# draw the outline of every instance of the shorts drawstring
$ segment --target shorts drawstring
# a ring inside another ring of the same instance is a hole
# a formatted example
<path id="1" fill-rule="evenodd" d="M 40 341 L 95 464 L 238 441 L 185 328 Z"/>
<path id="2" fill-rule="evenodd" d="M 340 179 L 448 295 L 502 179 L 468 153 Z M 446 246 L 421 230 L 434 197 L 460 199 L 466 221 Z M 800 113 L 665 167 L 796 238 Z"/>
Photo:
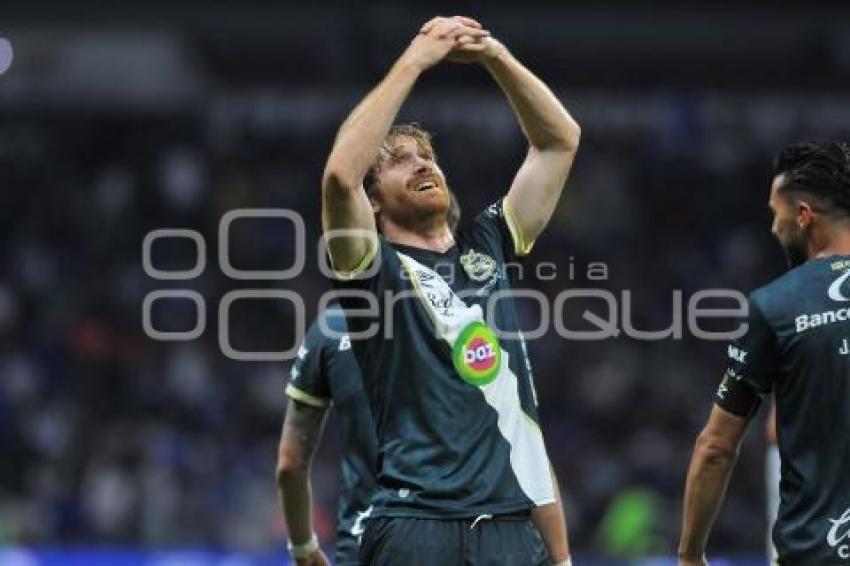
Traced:
<path id="1" fill-rule="evenodd" d="M 493 514 L 484 514 L 477 516 L 473 522 L 470 528 L 470 530 L 474 530 L 476 526 L 480 521 L 493 518 Z"/>

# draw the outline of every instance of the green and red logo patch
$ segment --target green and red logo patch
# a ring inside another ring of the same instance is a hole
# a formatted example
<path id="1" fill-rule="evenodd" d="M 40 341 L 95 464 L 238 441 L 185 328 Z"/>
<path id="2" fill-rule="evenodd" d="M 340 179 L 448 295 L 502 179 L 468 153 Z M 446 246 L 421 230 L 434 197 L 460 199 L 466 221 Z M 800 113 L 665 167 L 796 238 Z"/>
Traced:
<path id="1" fill-rule="evenodd" d="M 490 328 L 482 322 L 473 322 L 465 327 L 460 333 L 453 347 L 453 362 L 456 370 L 465 381 L 476 386 L 485 386 L 494 380 L 498 374 L 501 364 L 501 350 L 498 338 Z"/>

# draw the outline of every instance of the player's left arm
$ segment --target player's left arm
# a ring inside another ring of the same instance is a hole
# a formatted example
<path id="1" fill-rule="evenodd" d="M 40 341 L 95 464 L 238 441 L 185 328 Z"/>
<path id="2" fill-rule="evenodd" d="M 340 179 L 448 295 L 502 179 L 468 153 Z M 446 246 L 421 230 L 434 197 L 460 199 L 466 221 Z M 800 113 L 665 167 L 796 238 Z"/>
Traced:
<path id="1" fill-rule="evenodd" d="M 460 57 L 471 51 L 496 81 L 508 99 L 529 144 L 527 156 L 515 177 L 505 200 L 506 216 L 516 239 L 520 254 L 525 254 L 550 220 L 562 192 L 579 144 L 580 128 L 549 88 L 520 62 L 497 40 L 489 37 L 477 42 L 469 43 L 457 48 Z"/>
<path id="2" fill-rule="evenodd" d="M 715 404 L 707 424 L 697 438 L 687 476 L 683 508 L 682 528 L 678 550 L 679 562 L 680 566 L 705 564 L 705 548 L 708 537 L 724 497 L 746 428 L 750 420 L 749 416 L 739 416 Z"/>
<path id="3" fill-rule="evenodd" d="M 550 465 L 550 471 L 552 478 L 556 500 L 555 502 L 533 508 L 531 512 L 531 519 L 541 536 L 552 563 L 557 566 L 570 564 L 570 553 L 568 540 L 567 527 L 559 485 L 555 472 Z"/>

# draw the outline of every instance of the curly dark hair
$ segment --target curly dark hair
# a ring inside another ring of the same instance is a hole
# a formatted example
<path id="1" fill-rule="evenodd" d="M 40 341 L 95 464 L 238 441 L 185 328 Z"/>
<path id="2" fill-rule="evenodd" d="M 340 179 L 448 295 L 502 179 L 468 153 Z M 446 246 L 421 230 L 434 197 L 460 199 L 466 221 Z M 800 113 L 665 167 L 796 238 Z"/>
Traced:
<path id="1" fill-rule="evenodd" d="M 812 198 L 812 204 L 822 212 L 838 216 L 850 216 L 850 145 L 844 142 L 828 141 L 807 141 L 793 144 L 785 148 L 774 161 L 774 175 L 783 175 L 785 179 L 779 190 L 795 200 L 806 197 Z"/>

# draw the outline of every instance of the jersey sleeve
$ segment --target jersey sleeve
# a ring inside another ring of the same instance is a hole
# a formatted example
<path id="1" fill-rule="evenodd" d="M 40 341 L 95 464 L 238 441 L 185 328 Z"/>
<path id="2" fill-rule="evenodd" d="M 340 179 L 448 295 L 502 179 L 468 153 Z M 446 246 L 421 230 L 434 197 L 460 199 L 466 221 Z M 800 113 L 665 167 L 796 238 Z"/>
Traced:
<path id="1" fill-rule="evenodd" d="M 330 248 L 327 249 L 328 259 L 335 280 L 344 281 L 354 279 L 359 277 L 368 270 L 375 260 L 376 256 L 379 252 L 381 239 L 375 234 L 374 237 L 369 239 L 366 253 L 355 268 L 349 271 L 340 271 L 333 268 L 334 264 Z"/>
<path id="2" fill-rule="evenodd" d="M 751 295 L 749 301 L 748 325 L 746 333 L 727 347 L 728 365 L 722 381 L 718 389 L 715 400 L 718 405 L 736 415 L 749 416 L 758 407 L 759 396 L 771 393 L 776 373 L 777 347 L 776 336 L 758 304 Z"/>
<path id="3" fill-rule="evenodd" d="M 512 212 L 503 197 L 502 199 L 492 204 L 474 218 L 473 222 L 476 228 L 484 231 L 489 238 L 499 243 L 507 261 L 523 258 L 529 254 L 534 244 L 533 240 L 529 241 L 524 237 Z"/>
<path id="4" fill-rule="evenodd" d="M 349 330 L 353 333 L 360 333 L 368 330 L 373 323 L 380 324 L 383 317 L 374 312 L 376 307 L 380 308 L 380 299 L 385 291 L 396 289 L 391 271 L 400 269 L 393 247 L 381 236 L 378 240 L 378 248 L 370 264 L 364 267 L 357 276 L 348 278 L 335 278 L 331 280 L 336 293 L 336 298 L 345 311 L 362 313 L 362 316 L 351 317 L 347 322 Z M 373 312 L 374 316 L 364 314 L 368 312 Z"/>
<path id="5" fill-rule="evenodd" d="M 331 340 L 323 335 L 318 324 L 314 323 L 311 327 L 300 348 L 290 370 L 290 379 L 285 391 L 291 399 L 316 407 L 328 407 L 331 402 L 330 388 L 327 377 L 327 363 L 328 349 L 334 344 Z"/>
<path id="6" fill-rule="evenodd" d="M 747 382 L 733 378 L 727 371 L 715 394 L 715 403 L 728 412 L 741 417 L 749 418 L 755 414 L 761 402 L 761 398 L 754 388 Z"/>

